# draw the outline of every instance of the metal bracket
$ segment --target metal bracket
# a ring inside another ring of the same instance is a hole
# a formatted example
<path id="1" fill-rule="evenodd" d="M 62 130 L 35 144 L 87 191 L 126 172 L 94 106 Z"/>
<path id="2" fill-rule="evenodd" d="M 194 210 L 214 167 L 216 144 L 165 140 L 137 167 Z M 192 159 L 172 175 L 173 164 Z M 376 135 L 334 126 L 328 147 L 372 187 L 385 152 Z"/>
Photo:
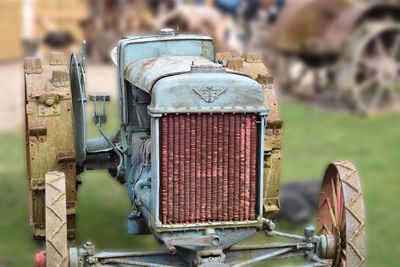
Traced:
<path id="1" fill-rule="evenodd" d="M 38 124 L 33 124 L 29 125 L 28 132 L 29 136 L 31 137 L 35 137 L 40 141 L 45 141 L 47 134 L 47 127 L 45 124 L 41 123 L 36 123 Z"/>
<path id="2" fill-rule="evenodd" d="M 73 151 L 62 151 L 57 153 L 57 160 L 59 163 L 63 163 L 74 162 L 75 160 L 75 152 Z"/>
<path id="3" fill-rule="evenodd" d="M 207 235 L 196 237 L 177 237 L 165 238 L 164 241 L 165 244 L 168 248 L 171 253 L 171 254 L 175 254 L 177 251 L 176 246 L 191 246 L 195 243 L 195 246 L 204 247 L 208 247 L 219 246 L 221 242 L 221 238 L 218 235 L 214 234 L 209 234 L 211 235 Z"/>
<path id="4" fill-rule="evenodd" d="M 105 103 L 110 101 L 110 95 L 107 95 L 96 94 L 92 95 L 89 95 L 89 100 L 93 102 L 94 104 L 94 108 L 93 121 L 96 126 L 100 126 L 106 123 L 107 119 L 106 116 Z M 98 111 L 97 104 L 99 101 L 102 105 L 100 111 Z"/>

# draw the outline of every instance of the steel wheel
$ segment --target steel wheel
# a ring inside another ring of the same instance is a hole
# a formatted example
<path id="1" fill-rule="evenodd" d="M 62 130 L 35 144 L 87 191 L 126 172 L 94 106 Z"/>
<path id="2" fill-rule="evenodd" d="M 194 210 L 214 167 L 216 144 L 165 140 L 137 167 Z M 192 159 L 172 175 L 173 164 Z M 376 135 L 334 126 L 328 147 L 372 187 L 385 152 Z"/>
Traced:
<path id="1" fill-rule="evenodd" d="M 334 83 L 332 78 L 333 65 L 327 63 L 323 63 L 313 66 L 308 64 L 301 59 L 293 55 L 287 55 L 277 52 L 269 52 L 267 60 L 272 71 L 274 77 L 279 88 L 289 93 L 298 97 L 315 100 L 334 99 L 337 93 L 333 87 Z"/>
<path id="2" fill-rule="evenodd" d="M 348 161 L 340 161 L 331 163 L 326 171 L 323 181 L 321 191 L 319 209 L 317 219 L 317 234 L 328 236 L 332 241 L 327 249 L 329 252 L 324 256 L 331 260 L 331 266 L 349 266 L 353 267 L 360 266 L 365 266 L 365 219 L 364 212 L 363 195 L 358 174 L 352 163 Z"/>
<path id="3" fill-rule="evenodd" d="M 366 114 L 378 113 L 399 108 L 400 101 L 400 24 L 384 22 L 384 23 L 373 22 L 368 24 L 361 28 L 358 34 L 360 37 L 355 39 L 349 52 L 351 56 L 351 76 L 348 84 L 355 107 L 360 112 Z"/>
<path id="4" fill-rule="evenodd" d="M 61 172 L 48 172 L 45 177 L 46 181 L 45 192 L 46 214 L 46 266 L 51 267 L 68 267 L 68 256 L 69 254 L 67 238 L 67 225 L 66 202 L 66 197 L 65 174 Z"/>
<path id="5" fill-rule="evenodd" d="M 67 183 L 66 188 L 68 207 L 68 240 L 73 241 L 75 237 L 77 191 L 75 146 L 74 139 L 74 120 L 70 113 L 75 112 L 72 106 L 71 89 L 66 56 L 59 52 L 53 52 L 45 62 L 37 58 L 27 58 L 24 63 L 25 79 L 25 133 L 28 192 L 30 220 L 35 238 L 45 239 L 45 177 L 47 172 L 59 170 L 65 173 Z"/>

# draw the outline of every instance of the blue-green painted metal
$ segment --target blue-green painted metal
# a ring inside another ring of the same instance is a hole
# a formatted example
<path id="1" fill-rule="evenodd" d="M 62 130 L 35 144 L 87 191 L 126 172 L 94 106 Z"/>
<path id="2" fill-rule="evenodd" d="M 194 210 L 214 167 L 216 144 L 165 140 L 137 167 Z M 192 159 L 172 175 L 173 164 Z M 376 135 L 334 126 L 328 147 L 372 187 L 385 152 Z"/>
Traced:
<path id="1" fill-rule="evenodd" d="M 127 88 L 124 75 L 126 67 L 136 61 L 149 58 L 168 56 L 200 56 L 215 62 L 215 49 L 213 41 L 210 37 L 201 35 L 179 35 L 172 34 L 168 35 L 163 35 L 141 36 L 123 39 L 118 42 L 117 49 L 117 56 L 119 77 L 118 81 L 120 109 L 121 120 L 124 125 L 128 122 L 127 97 L 126 98 Z"/>

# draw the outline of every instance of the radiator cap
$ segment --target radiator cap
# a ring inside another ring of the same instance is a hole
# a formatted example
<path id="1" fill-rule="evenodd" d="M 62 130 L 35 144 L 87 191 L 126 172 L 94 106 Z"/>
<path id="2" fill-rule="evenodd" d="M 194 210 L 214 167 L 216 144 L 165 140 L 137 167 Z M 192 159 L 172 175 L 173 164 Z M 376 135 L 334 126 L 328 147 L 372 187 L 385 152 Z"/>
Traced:
<path id="1" fill-rule="evenodd" d="M 175 30 L 171 28 L 162 28 L 160 31 L 160 35 L 163 36 L 168 36 L 175 35 Z"/>

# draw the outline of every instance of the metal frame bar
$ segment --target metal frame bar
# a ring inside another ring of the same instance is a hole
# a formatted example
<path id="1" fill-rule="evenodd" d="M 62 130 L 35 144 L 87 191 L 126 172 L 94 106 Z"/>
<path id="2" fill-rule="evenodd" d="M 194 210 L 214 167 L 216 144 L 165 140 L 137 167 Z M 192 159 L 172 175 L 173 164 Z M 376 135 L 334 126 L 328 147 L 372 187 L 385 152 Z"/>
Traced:
<path id="1" fill-rule="evenodd" d="M 159 204 L 160 172 L 159 159 L 160 155 L 159 148 L 160 143 L 159 136 L 160 136 L 159 129 L 159 121 L 161 117 L 151 117 L 151 133 L 152 151 L 151 155 L 153 164 L 152 167 L 151 192 L 152 195 L 151 200 L 151 211 L 150 211 L 152 218 L 151 222 L 159 232 L 166 231 L 174 231 L 198 229 L 209 227 L 221 227 L 225 228 L 234 227 L 260 227 L 264 222 L 263 212 L 264 178 L 264 159 L 263 155 L 264 151 L 264 143 L 265 121 L 265 115 L 259 113 L 260 125 L 259 130 L 258 150 L 257 152 L 259 160 L 258 177 L 258 216 L 257 220 L 241 222 L 240 221 L 222 222 L 193 223 L 189 224 L 170 224 L 166 225 L 161 223 L 159 219 Z"/>
<path id="2" fill-rule="evenodd" d="M 280 256 L 284 254 L 288 253 L 294 250 L 294 248 L 284 248 L 279 250 L 254 258 L 251 259 L 238 264 L 233 265 L 232 267 L 240 267 L 255 263 L 261 261 L 273 258 L 274 257 Z"/>
<path id="3" fill-rule="evenodd" d="M 259 162 L 258 167 L 259 165 L 259 173 L 258 178 L 259 176 L 258 187 L 259 185 L 258 192 L 258 206 L 259 204 L 258 209 L 259 215 L 258 219 L 261 220 L 263 219 L 264 193 L 264 142 L 265 122 L 265 116 L 261 115 L 260 114 L 260 119 L 259 140 L 259 145 L 258 150 Z"/>
<path id="4" fill-rule="evenodd" d="M 151 143 L 152 141 L 151 150 L 151 160 L 152 164 L 151 173 L 152 176 L 151 181 L 151 215 L 154 219 L 154 223 L 157 228 L 162 226 L 162 225 L 159 219 L 159 202 L 160 180 L 160 168 L 159 164 L 160 160 L 159 145 L 160 142 L 159 137 L 160 136 L 159 131 L 159 123 L 160 117 L 151 117 Z"/>
<path id="5" fill-rule="evenodd" d="M 327 262 L 312 256 L 317 246 L 314 242 L 306 241 L 304 242 L 280 243 L 274 244 L 252 245 L 239 245 L 223 252 L 226 257 L 226 264 L 232 267 L 237 267 L 248 266 L 255 263 L 275 259 L 283 259 L 297 257 L 303 257 L 307 255 L 306 260 L 311 263 L 303 266 L 328 266 Z M 110 266 L 107 264 L 119 264 L 122 266 L 141 266 L 164 267 L 174 267 L 186 265 L 179 254 L 171 254 L 166 250 L 135 252 L 106 252 L 95 254 L 92 247 L 88 251 L 85 246 L 81 249 L 71 248 L 71 252 L 74 251 L 75 262 L 79 262 L 79 257 L 82 262 L 97 262 L 96 266 Z M 79 265 L 74 265 L 74 267 L 82 267 Z"/>

